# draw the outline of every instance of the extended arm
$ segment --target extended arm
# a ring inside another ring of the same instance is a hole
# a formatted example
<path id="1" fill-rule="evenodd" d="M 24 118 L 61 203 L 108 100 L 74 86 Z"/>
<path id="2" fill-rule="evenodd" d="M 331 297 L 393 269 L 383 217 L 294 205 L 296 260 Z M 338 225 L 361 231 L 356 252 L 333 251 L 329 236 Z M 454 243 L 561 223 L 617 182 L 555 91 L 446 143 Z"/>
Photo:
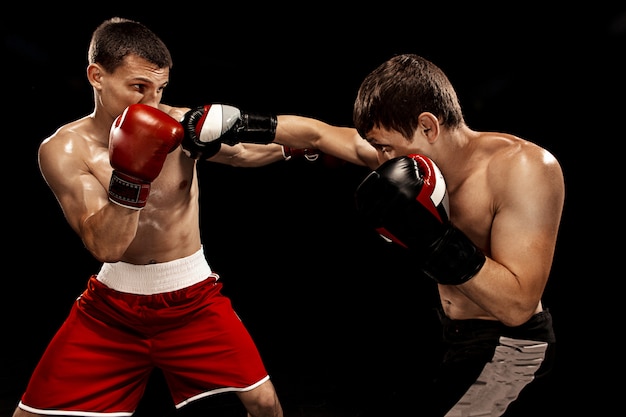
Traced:
<path id="1" fill-rule="evenodd" d="M 292 148 L 288 146 L 272 143 L 264 145 L 249 143 L 239 143 L 232 145 L 222 144 L 219 151 L 214 155 L 206 160 L 236 167 L 258 167 L 281 161 L 302 160 L 314 163 L 318 163 L 330 167 L 341 166 L 345 161 L 339 159 L 323 153 L 319 150 L 306 148 L 302 149 Z"/>
<path id="2" fill-rule="evenodd" d="M 183 148 L 190 157 L 197 159 L 209 159 L 216 162 L 231 163 L 230 156 L 237 154 L 238 150 L 226 151 L 225 155 L 219 155 L 221 148 L 230 145 L 236 148 L 240 143 L 263 144 L 279 143 L 293 149 L 304 149 L 315 150 L 354 164 L 376 168 L 379 164 L 376 151 L 369 143 L 359 136 L 354 128 L 334 126 L 313 118 L 293 115 L 280 115 L 248 113 L 230 105 L 212 104 L 189 110 L 182 115 L 181 120 L 185 130 L 185 138 L 183 142 Z M 259 151 L 258 145 L 246 149 Z M 239 166 L 249 166 L 239 162 Z"/>
<path id="3" fill-rule="evenodd" d="M 354 128 L 334 126 L 313 118 L 293 115 L 279 115 L 245 112 L 233 106 L 220 104 L 211 104 L 191 109 L 174 109 L 178 115 L 185 130 L 185 136 L 182 144 L 185 152 L 194 159 L 207 160 L 238 166 L 259 166 L 282 159 L 276 151 L 281 150 L 283 159 L 290 159 L 289 156 L 306 157 L 306 152 L 299 152 L 291 154 L 291 150 L 309 150 L 358 165 L 367 166 L 373 169 L 379 165 L 377 152 L 368 142 L 361 138 Z M 285 148 L 262 148 L 258 146 L 281 143 Z"/>
<path id="4" fill-rule="evenodd" d="M 313 148 L 325 153 L 354 164 L 375 168 L 379 165 L 376 150 L 357 133 L 356 129 L 348 127 L 334 126 L 313 118 L 293 115 L 278 115 L 278 120 L 276 134 L 274 141 L 295 148 Z"/>
<path id="5" fill-rule="evenodd" d="M 237 167 L 257 167 L 284 160 L 284 156 L 282 146 L 278 144 L 270 144 L 266 145 L 246 143 L 238 143 L 233 145 L 228 145 L 222 144 L 219 151 L 214 155 L 208 158 L 207 161 L 225 164 Z"/>

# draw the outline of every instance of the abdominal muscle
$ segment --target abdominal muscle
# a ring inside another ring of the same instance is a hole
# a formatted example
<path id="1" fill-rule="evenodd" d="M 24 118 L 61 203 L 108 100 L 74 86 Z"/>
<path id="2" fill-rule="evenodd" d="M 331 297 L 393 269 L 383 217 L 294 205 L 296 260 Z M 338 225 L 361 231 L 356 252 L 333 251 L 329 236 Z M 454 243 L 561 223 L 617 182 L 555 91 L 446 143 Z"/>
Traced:
<path id="1" fill-rule="evenodd" d="M 460 292 L 455 286 L 449 285 L 438 285 L 440 300 L 443 311 L 448 318 L 456 320 L 473 319 L 498 320 L 492 316 Z"/>
<path id="2" fill-rule="evenodd" d="M 439 295 L 442 308 L 445 315 L 449 318 L 455 320 L 475 319 L 490 320 L 499 320 L 490 314 L 468 298 L 458 290 L 455 286 L 449 285 L 438 285 Z M 539 302 L 535 311 L 537 313 L 542 311 L 543 307 L 541 302 Z"/>
<path id="3" fill-rule="evenodd" d="M 136 235 L 124 254 L 121 261 L 133 264 L 142 265 L 166 262 L 189 256 L 197 252 L 201 246 L 201 241 L 199 219 L 199 204 L 197 196 L 197 181 L 191 180 L 169 183 L 158 180 L 154 182 L 146 206 L 141 210 Z"/>
<path id="4" fill-rule="evenodd" d="M 200 249 L 201 243 L 199 226 L 197 220 L 197 215 L 191 215 L 187 213 L 179 213 L 179 215 L 173 215 L 167 219 L 157 219 L 153 217 L 149 221 L 140 221 L 136 237 L 126 251 L 121 261 L 134 264 L 142 265 L 166 262 L 178 259 L 192 255 Z M 173 214 L 168 211 L 168 215 Z"/>

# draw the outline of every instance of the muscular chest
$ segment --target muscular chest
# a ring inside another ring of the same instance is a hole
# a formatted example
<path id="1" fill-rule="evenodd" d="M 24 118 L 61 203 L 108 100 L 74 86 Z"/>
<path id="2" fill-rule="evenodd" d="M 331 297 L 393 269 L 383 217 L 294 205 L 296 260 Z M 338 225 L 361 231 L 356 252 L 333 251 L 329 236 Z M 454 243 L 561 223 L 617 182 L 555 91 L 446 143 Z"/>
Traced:
<path id="1" fill-rule="evenodd" d="M 150 205 L 158 209 L 166 209 L 175 207 L 181 204 L 187 204 L 193 196 L 192 187 L 196 186 L 193 161 L 181 154 L 174 154 L 168 156 L 158 177 L 153 181 L 148 202 Z"/>
<path id="2" fill-rule="evenodd" d="M 188 158 L 178 150 L 168 156 L 158 176 L 151 184 L 150 192 L 146 212 L 152 208 L 160 210 L 171 208 L 181 204 L 186 204 L 193 197 L 192 193 L 195 182 L 195 166 L 192 160 Z M 103 188 L 103 192 L 107 192 L 112 172 L 112 168 L 110 163 L 108 149 L 106 148 L 101 148 L 93 151 L 89 170 L 97 177 Z"/>
<path id="3" fill-rule="evenodd" d="M 453 224 L 460 229 L 476 244 L 485 252 L 489 254 L 490 248 L 488 243 L 495 212 L 495 206 L 492 194 L 488 190 L 482 180 L 472 179 L 464 183 L 453 191 L 449 193 L 450 213 L 450 218 Z"/>

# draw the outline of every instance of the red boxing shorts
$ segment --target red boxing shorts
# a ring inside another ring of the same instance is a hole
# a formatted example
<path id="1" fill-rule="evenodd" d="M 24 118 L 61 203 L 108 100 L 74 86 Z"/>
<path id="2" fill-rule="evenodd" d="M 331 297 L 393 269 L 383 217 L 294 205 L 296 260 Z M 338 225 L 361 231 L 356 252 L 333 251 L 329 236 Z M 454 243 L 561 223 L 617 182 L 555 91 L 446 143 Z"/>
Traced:
<path id="1" fill-rule="evenodd" d="M 131 416 L 136 409 L 146 387 L 151 372 L 156 366 L 162 370 L 176 407 L 180 408 L 191 402 L 217 393 L 251 390 L 269 379 L 259 353 L 249 333 L 233 309 L 230 300 L 222 294 L 218 274 L 212 273 L 201 251 L 189 257 L 157 265 L 105 264 L 99 274 L 90 277 L 87 288 L 75 302 L 66 320 L 51 341 L 35 369 L 19 404 L 20 408 L 35 413 L 51 415 L 98 416 L 114 417 Z M 140 294 L 124 291 L 119 288 L 140 290 Z M 151 293 L 156 289 L 171 289 L 166 292 Z M 197 280 L 199 273 L 205 273 L 204 279 Z"/>

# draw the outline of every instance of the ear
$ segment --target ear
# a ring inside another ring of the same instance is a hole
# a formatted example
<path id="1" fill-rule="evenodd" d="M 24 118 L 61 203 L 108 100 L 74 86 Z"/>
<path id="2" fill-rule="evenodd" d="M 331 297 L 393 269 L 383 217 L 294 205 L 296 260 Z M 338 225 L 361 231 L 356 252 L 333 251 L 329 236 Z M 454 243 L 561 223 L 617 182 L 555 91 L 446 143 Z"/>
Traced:
<path id="1" fill-rule="evenodd" d="M 95 89 L 100 90 L 101 88 L 101 82 L 104 71 L 98 64 L 89 64 L 87 68 L 87 77 L 89 82 Z"/>
<path id="2" fill-rule="evenodd" d="M 430 143 L 434 143 L 438 137 L 440 133 L 440 126 L 437 117 L 433 114 L 429 112 L 423 112 L 418 119 L 418 132 L 424 136 L 428 141 Z"/>

